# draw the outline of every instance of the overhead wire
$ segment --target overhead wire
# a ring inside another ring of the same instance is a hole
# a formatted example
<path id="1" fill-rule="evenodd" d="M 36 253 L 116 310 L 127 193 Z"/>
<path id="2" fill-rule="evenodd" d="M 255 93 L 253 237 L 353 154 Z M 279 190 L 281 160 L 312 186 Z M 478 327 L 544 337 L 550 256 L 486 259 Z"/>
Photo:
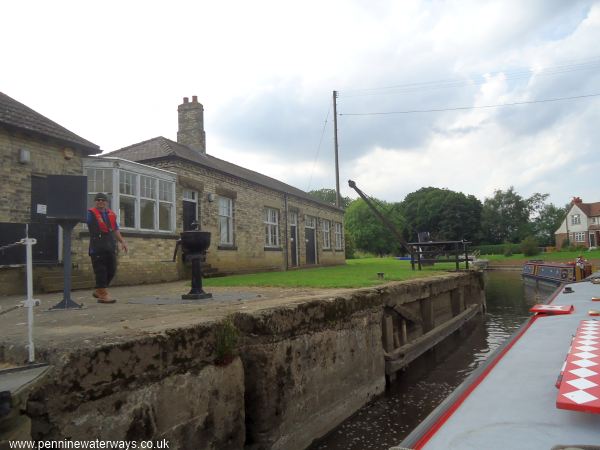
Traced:
<path id="1" fill-rule="evenodd" d="M 600 59 L 597 58 L 574 64 L 567 64 L 555 66 L 551 66 L 537 70 L 531 69 L 508 72 L 497 72 L 484 75 L 477 75 L 482 80 L 466 79 L 450 79 L 408 83 L 386 86 L 369 88 L 345 90 L 340 91 L 340 96 L 345 98 L 362 96 L 377 95 L 401 94 L 426 90 L 443 89 L 482 85 L 487 82 L 486 76 L 494 76 L 502 74 L 505 76 L 505 80 L 510 81 L 531 77 L 532 75 L 539 76 L 543 76 L 558 75 L 583 70 L 588 70 L 600 68 Z"/>
<path id="2" fill-rule="evenodd" d="M 474 106 L 464 106 L 447 108 L 443 108 L 420 110 L 408 110 L 398 111 L 378 112 L 356 113 L 340 113 L 339 116 L 362 116 L 385 115 L 401 114 L 424 113 L 449 111 L 468 110 L 476 109 L 493 108 L 511 106 L 530 104 L 553 102 L 559 101 L 580 99 L 600 96 L 600 93 L 594 93 L 592 94 L 588 94 L 577 96 L 566 97 L 517 102 L 501 104 Z"/>
<path id="3" fill-rule="evenodd" d="M 323 126 L 316 153 L 315 157 L 311 171 L 307 188 L 306 190 L 309 191 L 311 185 L 314 172 L 320 151 L 321 146 L 326 127 L 328 121 L 332 106 L 330 103 L 329 106 Z"/>

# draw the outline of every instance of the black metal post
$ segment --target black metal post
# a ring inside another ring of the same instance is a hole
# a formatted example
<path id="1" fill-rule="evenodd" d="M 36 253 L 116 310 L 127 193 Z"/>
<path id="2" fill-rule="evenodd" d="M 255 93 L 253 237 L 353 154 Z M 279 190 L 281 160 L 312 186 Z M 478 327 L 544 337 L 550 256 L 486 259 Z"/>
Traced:
<path id="1" fill-rule="evenodd" d="M 49 309 L 54 310 L 64 310 L 69 309 L 80 308 L 83 306 L 71 300 L 72 274 L 71 244 L 72 232 L 73 229 L 80 220 L 72 220 L 66 219 L 64 220 L 58 220 L 59 224 L 63 231 L 63 261 L 64 281 L 63 300 Z"/>

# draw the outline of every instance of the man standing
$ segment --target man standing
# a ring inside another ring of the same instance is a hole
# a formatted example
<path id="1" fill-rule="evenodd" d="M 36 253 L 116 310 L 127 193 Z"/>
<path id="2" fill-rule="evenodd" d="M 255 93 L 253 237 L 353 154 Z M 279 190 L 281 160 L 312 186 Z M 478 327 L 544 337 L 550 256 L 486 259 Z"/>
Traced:
<path id="1" fill-rule="evenodd" d="M 108 196 L 102 192 L 95 195 L 95 207 L 88 210 L 87 217 L 87 223 L 90 234 L 90 238 L 89 253 L 95 275 L 95 289 L 93 296 L 98 299 L 98 303 L 114 303 L 117 301 L 111 297 L 107 290 L 116 272 L 117 264 L 117 257 L 116 259 L 117 247 L 116 240 L 118 240 L 124 252 L 127 253 L 128 248 L 120 232 L 115 213 L 107 208 Z"/>

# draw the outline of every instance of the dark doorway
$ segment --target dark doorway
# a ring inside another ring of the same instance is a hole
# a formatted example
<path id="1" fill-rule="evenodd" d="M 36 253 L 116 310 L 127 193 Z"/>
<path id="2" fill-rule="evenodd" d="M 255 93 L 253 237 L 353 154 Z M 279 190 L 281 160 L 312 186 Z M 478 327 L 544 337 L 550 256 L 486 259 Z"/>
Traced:
<path id="1" fill-rule="evenodd" d="M 194 229 L 191 223 L 198 222 L 198 229 L 200 229 L 199 212 L 199 201 L 198 191 L 184 190 L 183 194 L 182 209 L 183 227 L 183 231 L 188 231 Z"/>
<path id="2" fill-rule="evenodd" d="M 34 263 L 57 263 L 59 258 L 59 236 L 58 225 L 49 220 L 46 215 L 47 201 L 48 196 L 47 181 L 46 177 L 36 176 L 31 176 L 31 222 L 29 228 L 29 235 L 38 241 L 32 248 Z"/>
<path id="3" fill-rule="evenodd" d="M 291 266 L 299 266 L 298 259 L 298 238 L 297 219 L 298 215 L 293 211 L 290 215 L 290 241 L 291 251 L 290 250 L 291 257 Z"/>
<path id="4" fill-rule="evenodd" d="M 306 264 L 316 264 L 316 218 L 311 216 L 305 216 L 305 231 L 306 253 Z"/>

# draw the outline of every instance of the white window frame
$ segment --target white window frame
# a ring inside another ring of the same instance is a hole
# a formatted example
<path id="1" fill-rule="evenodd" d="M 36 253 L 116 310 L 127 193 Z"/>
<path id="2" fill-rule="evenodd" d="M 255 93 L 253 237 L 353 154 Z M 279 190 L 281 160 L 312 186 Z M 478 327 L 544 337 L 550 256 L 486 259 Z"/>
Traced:
<path id="1" fill-rule="evenodd" d="M 219 240 L 219 244 L 224 245 L 234 245 L 233 228 L 233 220 L 234 202 L 232 198 L 219 195 L 217 204 L 218 210 L 218 214 Z M 223 227 L 222 223 L 225 223 L 226 233 L 222 233 Z"/>
<path id="2" fill-rule="evenodd" d="M 342 250 L 343 248 L 343 228 L 341 223 L 335 221 L 334 225 L 335 231 L 334 229 L 335 237 L 335 249 L 338 250 Z"/>
<path id="3" fill-rule="evenodd" d="M 323 249 L 331 249 L 331 244 L 330 225 L 330 221 L 326 219 L 322 219 L 321 222 L 322 233 L 323 241 Z"/>
<path id="4" fill-rule="evenodd" d="M 175 202 L 176 174 L 168 171 L 117 158 L 105 157 L 90 157 L 83 160 L 83 175 L 93 174 L 93 179 L 88 181 L 88 201 L 98 192 L 106 192 L 110 202 L 109 207 L 116 212 L 121 230 L 133 231 L 152 232 L 167 234 L 172 234 L 175 230 L 175 218 L 176 213 Z M 153 228 L 141 228 L 140 205 L 142 200 L 151 200 L 155 201 Z M 134 198 L 134 226 L 125 227 L 121 213 L 121 197 Z M 94 190 L 100 187 L 96 181 L 96 174 L 100 171 L 111 171 L 112 192 Z M 154 192 L 150 197 L 141 195 L 141 177 L 146 177 L 154 187 Z M 160 229 L 160 211 L 161 205 L 169 207 L 168 229 Z M 121 191 L 121 174 L 130 179 L 131 190 L 125 194 Z"/>
<path id="5" fill-rule="evenodd" d="M 586 234 L 585 232 L 574 232 L 573 235 L 574 241 L 577 242 L 581 243 L 585 242 Z"/>
<path id="6" fill-rule="evenodd" d="M 571 217 L 571 225 L 576 225 L 581 224 L 581 219 L 580 214 L 572 214 Z"/>
<path id="7" fill-rule="evenodd" d="M 280 247 L 279 232 L 279 212 L 276 208 L 265 207 L 264 212 L 265 238 L 265 247 L 276 248 Z"/>

